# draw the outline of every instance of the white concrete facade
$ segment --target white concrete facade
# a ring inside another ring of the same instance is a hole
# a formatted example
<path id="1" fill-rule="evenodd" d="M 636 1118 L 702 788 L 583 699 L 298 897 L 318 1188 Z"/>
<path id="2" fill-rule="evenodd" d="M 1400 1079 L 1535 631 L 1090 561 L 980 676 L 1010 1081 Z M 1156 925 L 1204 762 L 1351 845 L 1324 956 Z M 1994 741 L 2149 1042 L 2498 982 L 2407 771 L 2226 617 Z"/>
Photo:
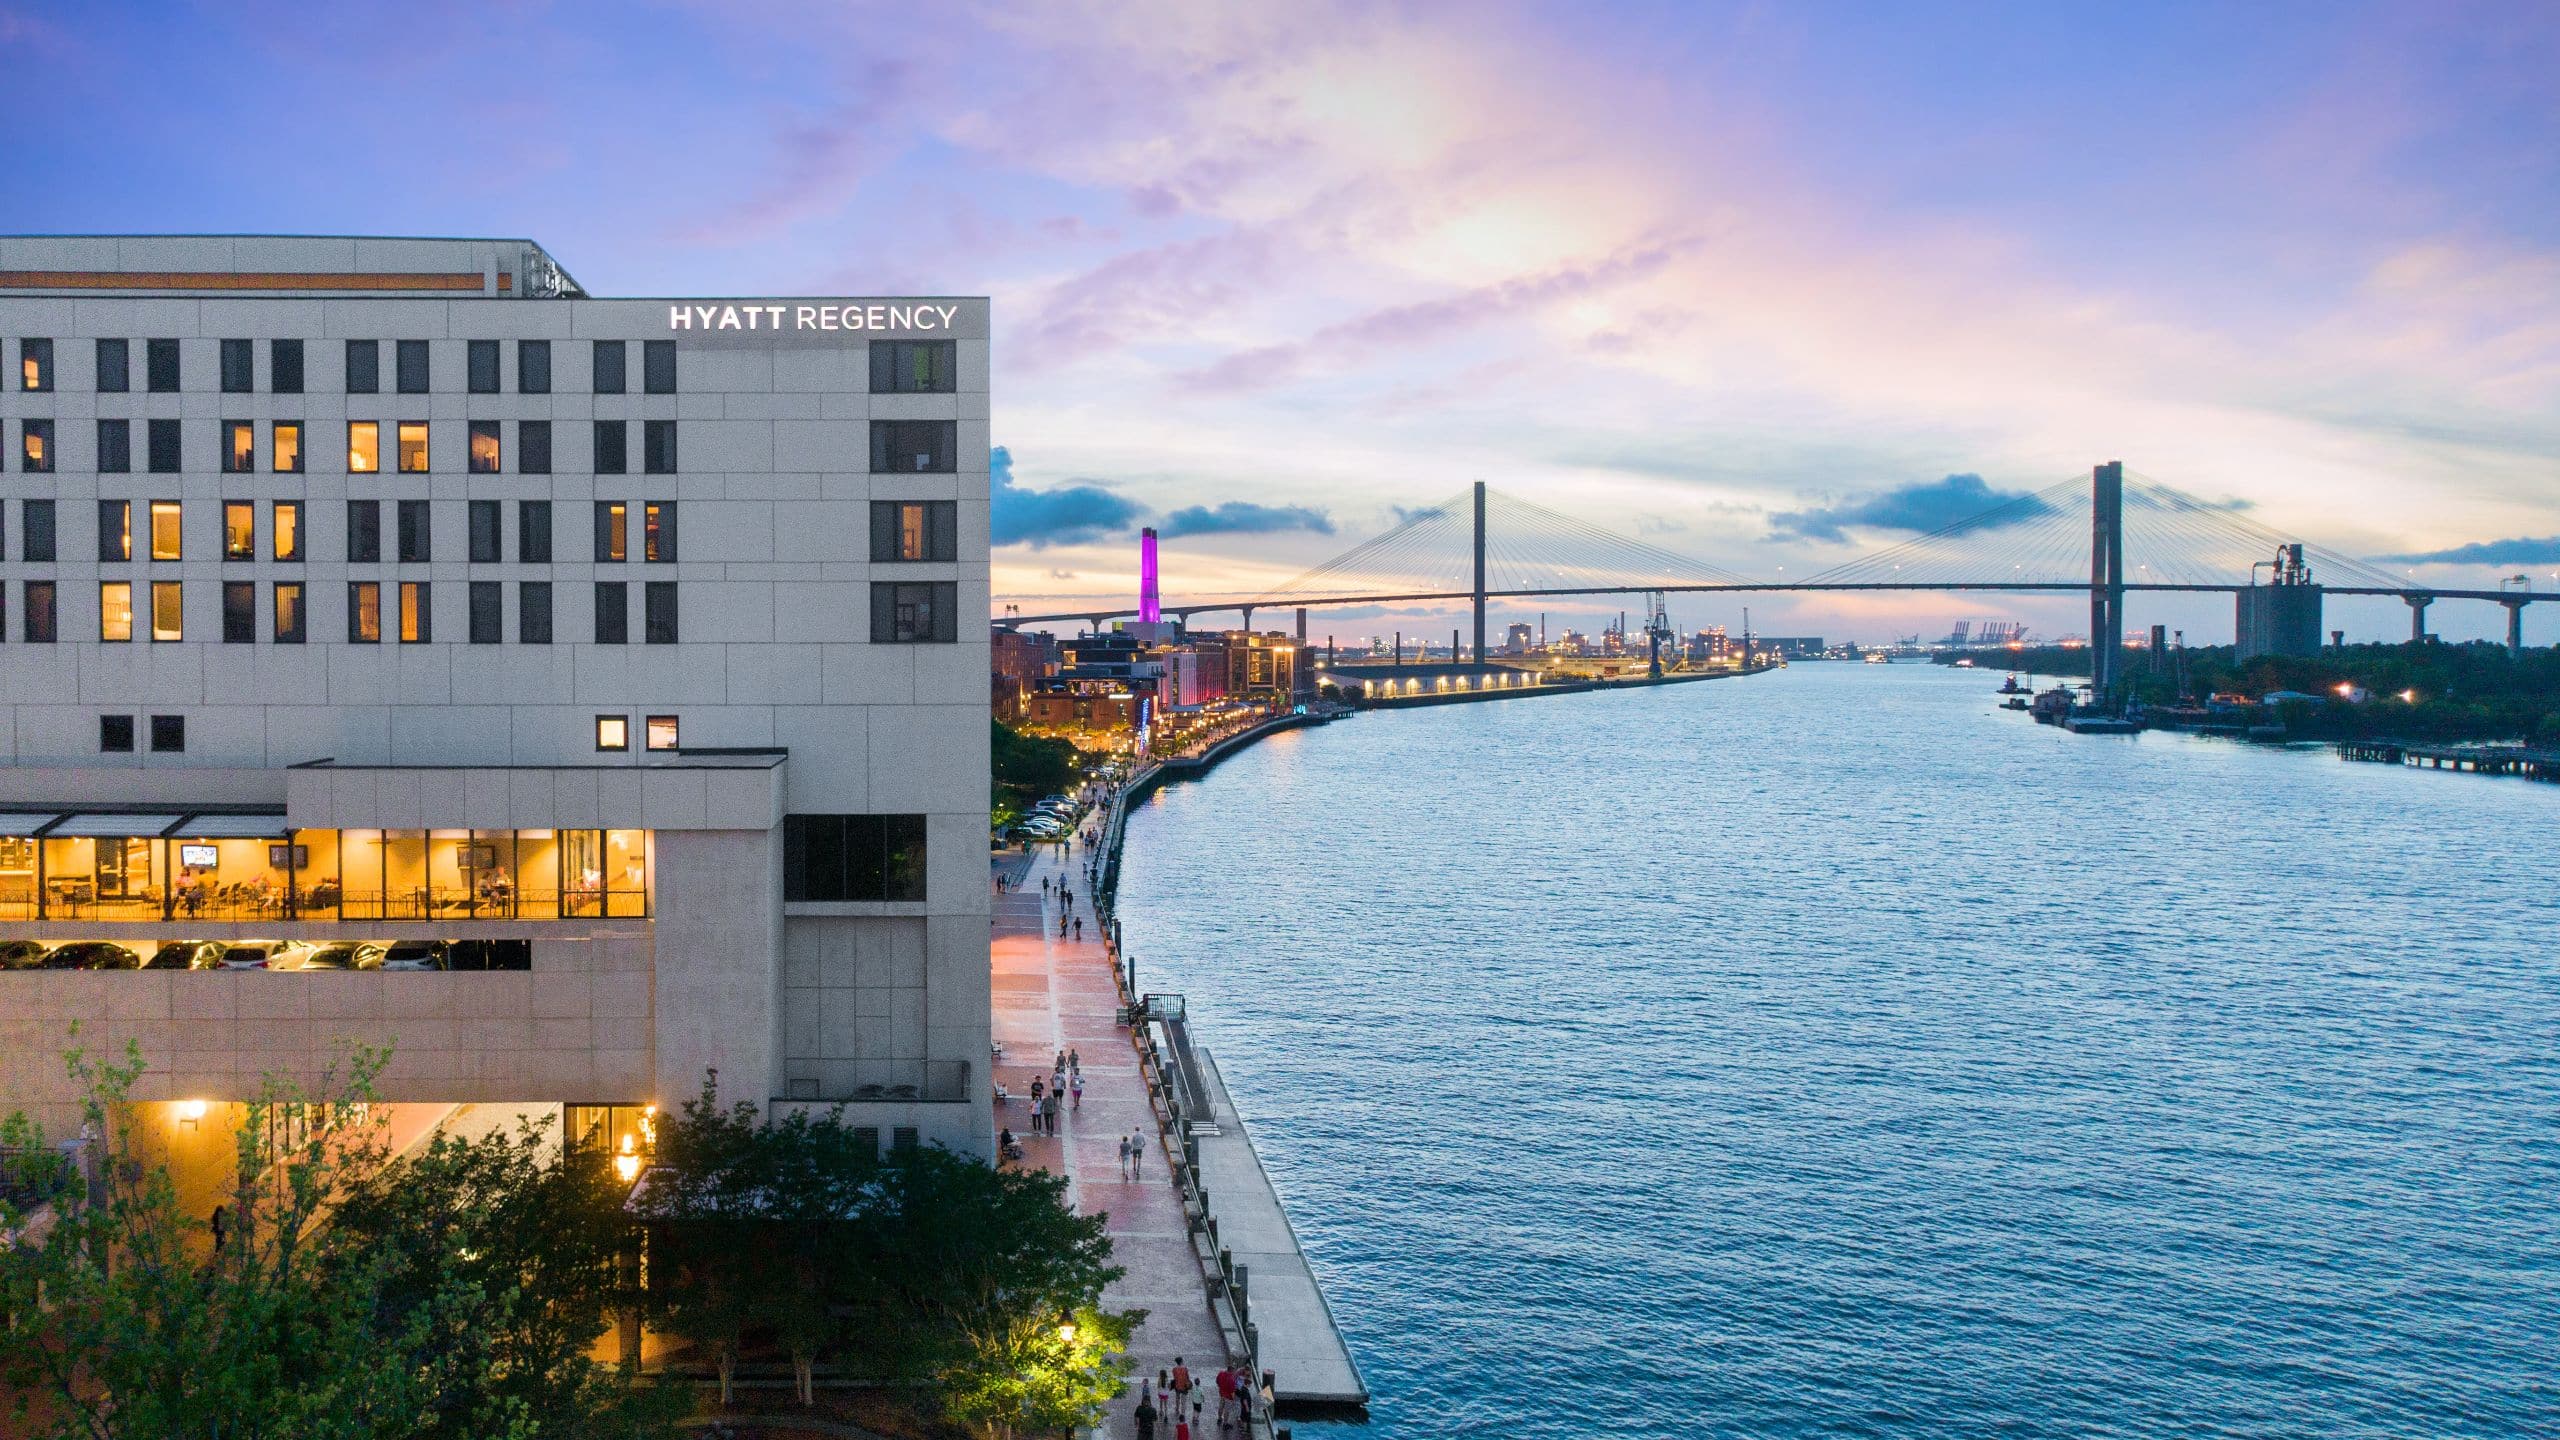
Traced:
<path id="1" fill-rule="evenodd" d="M 107 918 L 106 881 L 39 871 L 18 911 L 0 894 L 0 940 L 310 937 L 531 939 L 530 974 L 0 972 L 0 1107 L 61 1105 L 62 1026 L 147 1052 L 146 1098 L 239 1098 L 267 1069 L 302 1076 L 349 1040 L 394 1046 L 385 1099 L 679 1103 L 717 1066 L 725 1099 L 847 1104 L 853 1120 L 981 1152 L 988 1150 L 986 914 L 989 330 L 984 298 L 592 299 L 529 241 L 231 237 L 0 237 L 0 422 L 8 445 L 0 502 L 0 800 L 34 848 L 107 814 L 271 813 L 296 834 L 646 833 L 651 891 L 646 916 L 483 915 L 419 895 L 424 913 L 359 922 L 296 904 L 238 922 L 180 918 L 175 844 L 134 901 L 158 917 Z M 923 837 L 923 880 L 903 898 L 789 890 L 796 820 L 848 816 Z M 933 539 L 911 558 L 879 556 L 877 501 L 932 506 Z M 348 341 L 377 341 L 378 389 L 351 391 Z M 153 557 L 153 503 L 178 504 L 177 554 Z M 922 381 L 876 389 L 875 344 L 907 343 L 892 359 Z M 127 502 L 131 559 L 114 554 L 100 502 Z M 624 639 L 598 621 L 599 585 L 624 585 Z M 376 502 L 380 558 L 366 558 L 349 502 Z M 400 342 L 423 342 L 427 388 L 403 391 Z M 177 388 L 152 387 L 153 340 L 176 342 Z M 101 340 L 124 342 L 126 387 L 102 389 Z M 301 341 L 302 387 L 280 390 L 277 341 Z M 401 425 L 424 423 L 426 468 L 401 468 Z M 110 639 L 113 584 L 130 584 L 131 639 Z M 350 425 L 375 424 L 378 470 L 357 469 Z M 599 388 L 598 342 L 622 351 L 622 391 Z M 298 507 L 299 555 L 280 557 L 278 503 Z M 277 425 L 299 425 L 300 469 L 277 469 Z M 300 585 L 301 635 L 284 639 L 279 586 Z M 359 585 L 378 585 L 378 639 L 362 635 Z M 177 468 L 154 470 L 153 439 L 175 421 Z M 527 548 L 531 506 L 548 505 L 549 553 Z M 175 607 L 176 638 L 154 639 L 155 590 Z M 250 426 L 247 468 L 225 466 L 234 423 Z M 129 465 L 115 468 L 104 422 L 123 421 Z M 884 422 L 918 422 L 887 434 L 908 451 L 877 465 Z M 159 717 L 182 719 L 182 748 L 157 748 Z M 624 466 L 602 464 L 605 426 L 624 435 Z M 106 749 L 114 716 L 131 716 L 132 749 Z M 627 749 L 599 749 L 602 718 L 622 721 Z M 674 721 L 676 744 L 650 749 L 652 717 Z M 548 471 L 524 465 L 547 425 Z M 548 643 L 530 622 L 548 585 Z M 527 386 L 547 346 L 548 388 Z M 51 585 L 51 635 L 34 629 Z"/>

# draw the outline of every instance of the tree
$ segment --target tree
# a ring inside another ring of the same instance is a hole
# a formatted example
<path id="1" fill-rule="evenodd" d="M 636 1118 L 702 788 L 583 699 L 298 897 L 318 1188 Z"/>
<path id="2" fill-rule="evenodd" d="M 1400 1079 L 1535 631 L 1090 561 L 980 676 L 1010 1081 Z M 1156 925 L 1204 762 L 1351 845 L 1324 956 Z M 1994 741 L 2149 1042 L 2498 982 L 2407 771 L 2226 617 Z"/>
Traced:
<path id="1" fill-rule="evenodd" d="M 1079 753 L 1068 740 L 1027 735 L 991 720 L 991 810 L 1007 816 L 1023 813 L 1045 795 L 1065 792 L 1074 784 L 1080 763 Z"/>

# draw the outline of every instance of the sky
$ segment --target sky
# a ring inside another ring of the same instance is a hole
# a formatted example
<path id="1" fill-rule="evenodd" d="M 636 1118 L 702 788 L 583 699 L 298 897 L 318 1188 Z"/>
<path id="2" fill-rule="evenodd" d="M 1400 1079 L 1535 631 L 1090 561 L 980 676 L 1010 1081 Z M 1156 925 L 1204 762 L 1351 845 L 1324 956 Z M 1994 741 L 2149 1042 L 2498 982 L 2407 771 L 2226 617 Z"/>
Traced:
<path id="1" fill-rule="evenodd" d="M 1730 571 L 1805 575 L 2110 461 L 2271 526 L 2451 587 L 2520 574 L 2560 591 L 2560 35 L 2551 3 L 1936 4 L 1132 3 L 107 4 L 0 0 L 13 126 L 0 151 L 15 230 L 529 235 L 597 295 L 985 294 L 993 297 L 997 599 L 1035 614 L 1134 589 L 1137 525 L 1158 526 L 1171 594 L 1257 594 L 1477 482 Z M 2021 617 L 2049 637 L 2087 626 L 2066 602 L 1925 594 L 1754 599 L 1759 630 L 1882 638 L 1970 618 Z M 2406 633 L 2404 608 L 2333 601 L 2331 623 L 2379 639 Z M 2133 611 L 2227 639 L 2229 603 L 2175 602 Z M 2431 620 L 2449 637 L 2503 632 L 2495 606 L 2441 602 Z M 1737 624 L 1739 602 L 1674 597 L 1680 625 Z M 1342 638 L 1443 615 L 1320 616 Z M 2531 612 L 2529 639 L 2560 641 L 2560 605 Z"/>

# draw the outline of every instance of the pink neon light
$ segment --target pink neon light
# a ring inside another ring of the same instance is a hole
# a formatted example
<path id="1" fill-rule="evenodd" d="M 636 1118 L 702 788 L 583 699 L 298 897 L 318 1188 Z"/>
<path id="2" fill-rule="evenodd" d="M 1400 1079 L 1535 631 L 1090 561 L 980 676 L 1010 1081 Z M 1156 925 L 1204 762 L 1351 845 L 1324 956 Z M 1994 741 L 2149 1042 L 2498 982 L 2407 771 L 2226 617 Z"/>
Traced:
<path id="1" fill-rule="evenodd" d="M 1141 576 L 1138 619 L 1143 623 L 1153 624 L 1161 621 L 1157 533 L 1150 527 L 1142 529 L 1140 566 Z"/>

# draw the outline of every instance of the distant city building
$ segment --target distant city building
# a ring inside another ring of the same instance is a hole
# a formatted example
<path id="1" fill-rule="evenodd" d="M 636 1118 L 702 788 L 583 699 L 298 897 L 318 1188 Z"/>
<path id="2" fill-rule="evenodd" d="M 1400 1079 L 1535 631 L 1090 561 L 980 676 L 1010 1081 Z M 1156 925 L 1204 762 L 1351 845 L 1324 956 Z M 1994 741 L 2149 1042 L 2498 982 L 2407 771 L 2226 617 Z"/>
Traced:
<path id="1" fill-rule="evenodd" d="M 991 634 L 991 704 L 996 718 L 1013 724 L 1023 720 L 1029 695 L 1057 673 L 1060 663 L 1060 651 L 1055 637 L 1047 632 L 1022 632 L 996 627 Z"/>
<path id="2" fill-rule="evenodd" d="M 1791 660 L 1810 660 L 1822 658 L 1826 647 L 1822 636 L 1757 636 L 1751 641 L 1754 652 L 1760 656 Z"/>
<path id="3" fill-rule="evenodd" d="M 1520 656 L 1530 653 L 1534 644 L 1534 632 L 1532 627 L 1525 623 L 1513 623 L 1507 627 L 1503 653 L 1512 656 Z"/>

